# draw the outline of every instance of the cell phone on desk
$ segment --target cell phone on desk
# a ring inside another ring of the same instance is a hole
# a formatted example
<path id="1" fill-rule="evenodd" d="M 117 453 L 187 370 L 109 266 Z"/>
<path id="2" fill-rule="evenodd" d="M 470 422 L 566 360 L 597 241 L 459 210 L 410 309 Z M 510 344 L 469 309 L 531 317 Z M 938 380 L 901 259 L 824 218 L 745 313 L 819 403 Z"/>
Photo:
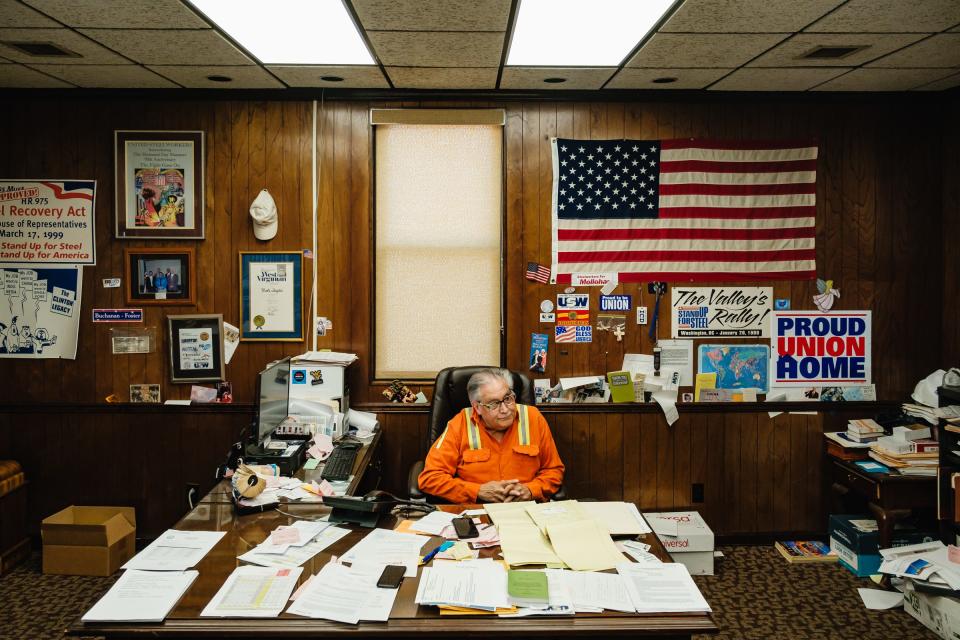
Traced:
<path id="1" fill-rule="evenodd" d="M 479 533 L 471 517 L 460 517 L 453 519 L 452 524 L 459 539 L 468 539 L 477 537 Z"/>
<path id="2" fill-rule="evenodd" d="M 399 587 L 403 579 L 406 568 L 400 565 L 387 565 L 384 569 L 377 582 L 377 587 L 382 588 L 388 588 L 395 589 Z"/>

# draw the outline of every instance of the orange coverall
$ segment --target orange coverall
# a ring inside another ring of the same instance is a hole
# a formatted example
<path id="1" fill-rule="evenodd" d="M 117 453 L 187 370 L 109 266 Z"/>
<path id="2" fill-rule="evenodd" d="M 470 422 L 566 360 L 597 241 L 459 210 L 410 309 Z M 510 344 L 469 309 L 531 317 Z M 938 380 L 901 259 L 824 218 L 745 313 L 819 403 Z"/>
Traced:
<path id="1" fill-rule="evenodd" d="M 564 466 L 559 456 L 547 422 L 535 407 L 527 406 L 528 415 L 529 444 L 522 444 L 519 435 L 519 413 L 525 405 L 518 405 L 518 414 L 500 443 L 488 434 L 479 416 L 465 409 L 449 421 L 446 430 L 431 447 L 426 458 L 424 469 L 418 478 L 420 490 L 453 503 L 477 503 L 479 486 L 490 481 L 517 479 L 527 487 L 537 501 L 544 501 L 558 491 L 563 480 Z M 479 426 L 480 448 L 470 448 L 466 419 L 469 412 L 472 421 Z"/>

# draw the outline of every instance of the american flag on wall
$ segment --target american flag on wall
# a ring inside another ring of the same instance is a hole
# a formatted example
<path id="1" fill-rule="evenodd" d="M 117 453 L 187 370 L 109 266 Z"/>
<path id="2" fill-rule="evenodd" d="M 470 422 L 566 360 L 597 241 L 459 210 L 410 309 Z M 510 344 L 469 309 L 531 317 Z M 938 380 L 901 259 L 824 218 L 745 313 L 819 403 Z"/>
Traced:
<path id="1" fill-rule="evenodd" d="M 589 140 L 553 139 L 553 205 L 552 270 L 556 283 L 569 284 L 573 273 L 618 272 L 620 282 L 669 281 L 735 281 L 765 279 L 795 280 L 815 278 L 815 213 L 817 145 L 806 143 L 696 140 Z"/>
<path id="2" fill-rule="evenodd" d="M 550 268 L 535 262 L 528 262 L 525 273 L 525 278 L 529 280 L 544 283 L 548 283 L 550 279 Z"/>

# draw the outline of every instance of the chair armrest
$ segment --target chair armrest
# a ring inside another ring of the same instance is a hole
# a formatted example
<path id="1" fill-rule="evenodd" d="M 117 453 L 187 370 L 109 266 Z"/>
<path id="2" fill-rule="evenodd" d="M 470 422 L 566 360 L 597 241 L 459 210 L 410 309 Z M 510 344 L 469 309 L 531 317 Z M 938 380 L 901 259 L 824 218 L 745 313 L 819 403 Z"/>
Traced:
<path id="1" fill-rule="evenodd" d="M 418 460 L 411 465 L 408 475 L 408 497 L 413 500 L 422 500 L 426 499 L 426 495 L 419 490 L 418 477 L 423 470 L 424 466 L 424 460 Z"/>

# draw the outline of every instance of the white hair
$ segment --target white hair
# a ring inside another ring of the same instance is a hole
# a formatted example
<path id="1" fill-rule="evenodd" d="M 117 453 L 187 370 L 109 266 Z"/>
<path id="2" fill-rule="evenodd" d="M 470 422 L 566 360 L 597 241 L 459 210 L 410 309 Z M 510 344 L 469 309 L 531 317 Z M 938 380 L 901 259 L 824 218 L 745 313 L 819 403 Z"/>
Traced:
<path id="1" fill-rule="evenodd" d="M 477 372 L 471 376 L 467 384 L 467 389 L 468 397 L 471 402 L 477 401 L 480 388 L 497 381 L 502 380 L 512 391 L 513 387 L 513 376 L 509 370 L 500 368 L 487 368 Z"/>

